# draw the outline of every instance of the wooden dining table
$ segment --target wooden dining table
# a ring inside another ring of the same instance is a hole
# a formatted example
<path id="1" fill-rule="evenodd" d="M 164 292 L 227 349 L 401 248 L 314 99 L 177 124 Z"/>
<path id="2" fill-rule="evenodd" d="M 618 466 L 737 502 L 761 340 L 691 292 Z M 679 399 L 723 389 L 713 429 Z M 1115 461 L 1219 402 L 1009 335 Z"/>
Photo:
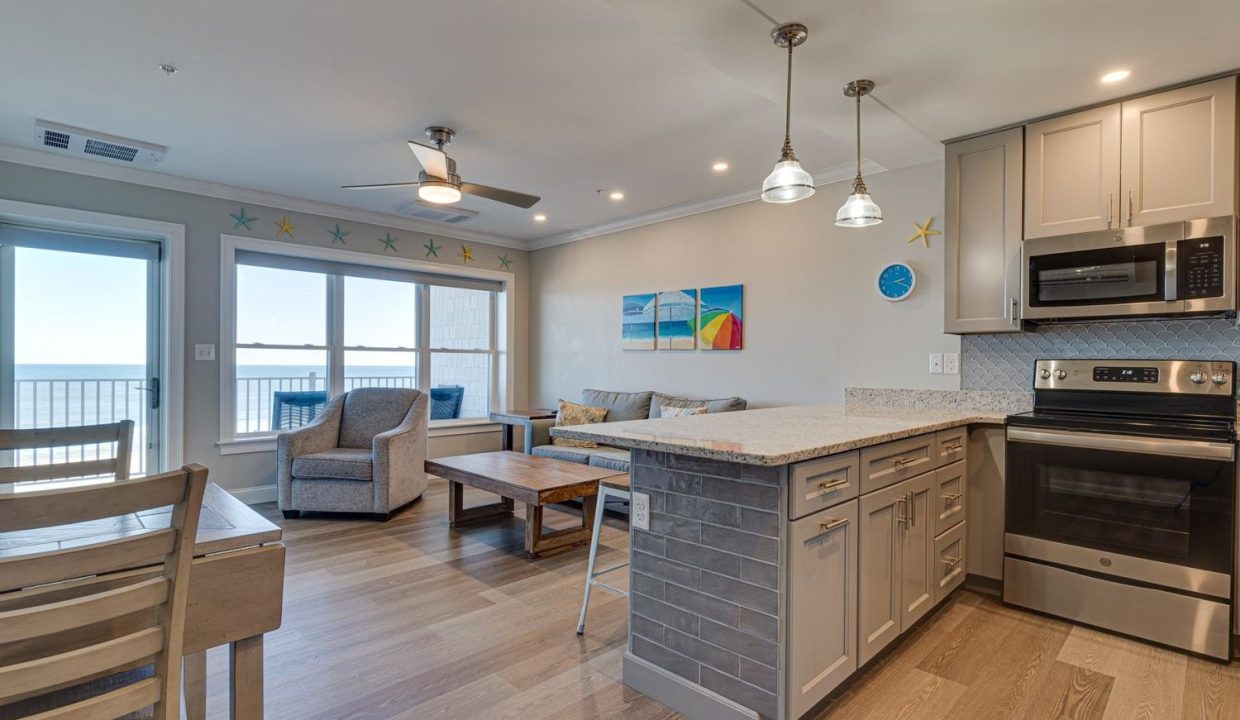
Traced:
<path id="1" fill-rule="evenodd" d="M 218 486 L 210 483 L 205 492 L 191 567 L 184 634 L 184 687 L 186 714 L 190 720 L 206 719 L 206 650 L 226 644 L 230 645 L 230 717 L 234 720 L 260 720 L 263 716 L 263 634 L 281 626 L 285 559 L 282 530 Z M 170 515 L 166 508 L 133 514 L 36 530 L 0 533 L 0 557 L 48 551 L 72 545 L 92 544 L 168 526 Z M 71 591 L 74 583 L 117 583 L 160 571 L 156 566 L 130 568 L 78 581 L 0 593 L 0 610 L 22 605 L 26 593 Z M 12 488 L 0 487 L 0 492 L 12 492 Z"/>

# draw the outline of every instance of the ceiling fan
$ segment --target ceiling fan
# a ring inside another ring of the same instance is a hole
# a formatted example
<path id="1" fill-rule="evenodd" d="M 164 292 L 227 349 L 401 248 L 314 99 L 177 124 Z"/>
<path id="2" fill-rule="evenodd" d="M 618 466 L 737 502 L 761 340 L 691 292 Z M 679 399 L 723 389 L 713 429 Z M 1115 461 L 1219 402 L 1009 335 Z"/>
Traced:
<path id="1" fill-rule="evenodd" d="M 444 146 L 451 143 L 455 133 L 452 129 L 438 126 L 426 127 L 425 134 L 434 142 L 434 147 L 410 140 L 408 146 L 423 167 L 417 181 L 342 186 L 343 189 L 378 189 L 400 187 L 417 187 L 418 197 L 424 201 L 440 204 L 451 204 L 459 201 L 464 193 L 523 208 L 531 207 L 540 201 L 541 197 L 469 182 L 462 182 L 456 171 L 456 162 L 443 151 Z"/>

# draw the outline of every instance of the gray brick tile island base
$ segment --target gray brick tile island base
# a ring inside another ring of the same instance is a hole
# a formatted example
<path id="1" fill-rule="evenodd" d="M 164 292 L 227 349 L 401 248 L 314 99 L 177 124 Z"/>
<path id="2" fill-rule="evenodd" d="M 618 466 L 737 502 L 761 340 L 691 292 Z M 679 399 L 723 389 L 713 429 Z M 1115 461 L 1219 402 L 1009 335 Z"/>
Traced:
<path id="1" fill-rule="evenodd" d="M 630 611 L 630 655 L 768 718 L 778 717 L 781 620 L 780 572 L 781 484 L 784 468 L 738 464 L 637 449 L 633 452 L 632 490 L 651 496 L 650 532 L 633 528 Z"/>

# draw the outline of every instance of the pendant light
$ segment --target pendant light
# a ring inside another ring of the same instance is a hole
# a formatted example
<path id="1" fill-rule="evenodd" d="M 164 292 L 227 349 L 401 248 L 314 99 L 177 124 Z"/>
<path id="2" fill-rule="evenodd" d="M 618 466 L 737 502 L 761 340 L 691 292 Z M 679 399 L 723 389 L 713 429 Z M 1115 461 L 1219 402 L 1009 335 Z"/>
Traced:
<path id="1" fill-rule="evenodd" d="M 764 181 L 762 187 L 761 200 L 772 203 L 791 203 L 810 197 L 815 191 L 812 175 L 802 168 L 793 151 L 790 140 L 790 110 L 792 79 L 792 49 L 806 41 L 808 32 L 806 26 L 798 23 L 788 23 L 775 28 L 771 34 L 776 46 L 788 49 L 788 62 L 786 96 L 785 135 L 780 158 L 773 170 Z"/>
<path id="2" fill-rule="evenodd" d="M 835 224 L 842 227 L 866 227 L 883 223 L 880 207 L 871 199 L 861 174 L 861 129 L 860 108 L 862 96 L 870 93 L 876 85 L 872 80 L 862 79 L 848 83 L 844 89 L 845 96 L 856 98 L 857 175 L 854 181 L 852 193 L 838 211 Z"/>

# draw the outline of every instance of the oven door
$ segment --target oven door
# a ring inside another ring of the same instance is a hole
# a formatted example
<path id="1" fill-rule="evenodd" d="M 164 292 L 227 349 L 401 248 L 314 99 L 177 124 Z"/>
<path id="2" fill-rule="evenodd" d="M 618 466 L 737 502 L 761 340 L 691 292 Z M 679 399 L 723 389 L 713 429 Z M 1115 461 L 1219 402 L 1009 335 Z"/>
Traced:
<path id="1" fill-rule="evenodd" d="M 1024 265 L 1024 319 L 1038 320 L 1180 314 L 1184 311 L 1184 303 L 1177 298 L 1176 257 L 1179 242 L 1184 236 L 1183 224 L 1178 224 L 1027 240 L 1023 245 Z"/>
<path id="2" fill-rule="evenodd" d="M 1008 428 L 1005 548 L 1009 554 L 1167 587 L 1230 598 L 1233 555 L 1233 511 L 1235 499 L 1234 443 L 1097 433 L 1087 431 L 1013 426 Z"/>

